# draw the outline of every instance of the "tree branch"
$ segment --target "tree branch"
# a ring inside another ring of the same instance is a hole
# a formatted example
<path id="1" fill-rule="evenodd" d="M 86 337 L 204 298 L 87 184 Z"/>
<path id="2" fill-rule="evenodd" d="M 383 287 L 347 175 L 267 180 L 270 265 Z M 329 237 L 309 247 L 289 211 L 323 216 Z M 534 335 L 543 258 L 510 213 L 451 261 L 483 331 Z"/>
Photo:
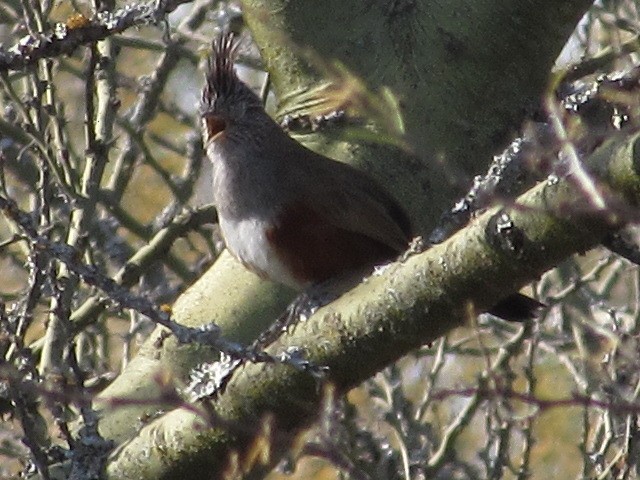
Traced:
<path id="1" fill-rule="evenodd" d="M 329 379 L 341 391 L 351 388 L 414 348 L 434 340 L 467 318 L 487 309 L 494 303 L 573 253 L 584 251 L 596 244 L 607 234 L 633 218 L 626 216 L 632 209 L 617 209 L 616 205 L 637 205 L 640 201 L 640 178 L 633 154 L 640 145 L 640 133 L 627 138 L 618 138 L 599 149 L 590 159 L 589 165 L 600 172 L 599 183 L 612 215 L 577 207 L 585 204 L 571 178 L 542 183 L 520 197 L 511 209 L 492 209 L 447 241 L 427 251 L 390 266 L 297 326 L 268 349 L 273 355 L 294 346 L 302 349 L 313 363 L 329 366 Z M 269 467 L 291 440 L 291 435 L 314 418 L 321 400 L 321 392 L 312 376 L 284 366 L 247 364 L 237 372 L 221 397 L 199 412 L 176 409 L 145 426 L 127 445 L 114 454 L 108 468 L 108 478 L 183 478 L 185 474 L 221 475 L 232 450 L 242 457 L 251 450 L 253 436 L 261 433 L 254 428 L 269 418 L 272 434 L 269 440 L 270 451 L 268 465 L 242 465 L 248 469 Z M 521 241 L 515 250 L 496 240 L 506 233 L 492 231 L 497 218 L 503 221 L 506 214 L 510 218 L 509 236 L 516 231 Z M 208 286 L 204 282 L 195 285 L 182 297 L 185 302 L 199 298 Z M 152 452 L 143 457 L 135 452 Z M 107 402 L 109 394 L 101 396 Z"/>
<path id="2" fill-rule="evenodd" d="M 8 49 L 0 48 L 0 72 L 12 70 L 18 70 L 34 64 L 40 59 L 72 54 L 79 46 L 92 44 L 133 27 L 157 23 L 164 20 L 166 15 L 183 3 L 189 3 L 193 0 L 154 0 L 144 3 L 130 3 L 123 8 L 112 12 L 100 12 L 93 18 L 89 19 L 81 15 L 70 17 L 65 24 L 60 23 L 56 24 L 53 31 L 35 34 L 29 34 L 20 39 L 16 44 Z"/>

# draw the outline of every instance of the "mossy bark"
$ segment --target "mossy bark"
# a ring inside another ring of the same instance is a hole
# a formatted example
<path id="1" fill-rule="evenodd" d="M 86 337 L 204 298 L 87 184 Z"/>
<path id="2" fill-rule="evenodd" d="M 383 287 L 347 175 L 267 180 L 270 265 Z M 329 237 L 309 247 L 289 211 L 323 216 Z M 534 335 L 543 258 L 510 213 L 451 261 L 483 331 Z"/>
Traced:
<path id="1" fill-rule="evenodd" d="M 621 224 L 621 217 L 583 208 L 585 201 L 576 190 L 575 182 L 570 178 L 541 184 L 519 197 L 516 208 L 490 210 L 444 243 L 394 264 L 383 272 L 373 276 L 284 335 L 267 350 L 274 355 L 293 347 L 304 350 L 306 358 L 315 364 L 329 367 L 326 382 L 342 393 L 416 347 L 429 342 L 488 308 L 509 292 L 534 278 L 573 253 L 591 248 Z M 207 406 L 199 403 L 200 414 L 184 409 L 175 409 L 146 426 L 114 455 L 108 469 L 108 479 L 151 478 L 181 479 L 190 474 L 207 478 L 221 478 L 230 467 L 256 473 L 272 466 L 283 450 L 288 447 L 295 433 L 316 417 L 324 391 L 310 374 L 285 365 L 246 364 L 236 372 L 224 393 Z M 619 138 L 598 150 L 590 160 L 609 180 L 607 197 L 615 204 L 637 206 L 640 202 L 640 170 L 634 159 L 640 149 L 640 133 L 628 139 Z M 518 249 L 502 248 L 491 227 L 497 217 L 510 217 L 511 233 L 518 232 Z M 266 434 L 269 455 L 256 455 L 257 438 L 264 439 Z M 216 412 L 212 418 L 206 411 Z"/>

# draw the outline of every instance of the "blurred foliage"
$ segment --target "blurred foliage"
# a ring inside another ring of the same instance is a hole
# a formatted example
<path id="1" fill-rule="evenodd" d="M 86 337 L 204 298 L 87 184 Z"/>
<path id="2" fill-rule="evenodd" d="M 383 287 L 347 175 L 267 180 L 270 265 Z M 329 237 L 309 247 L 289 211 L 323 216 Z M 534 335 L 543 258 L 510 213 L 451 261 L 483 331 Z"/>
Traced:
<path id="1" fill-rule="evenodd" d="M 328 395 L 322 418 L 279 469 L 300 478 L 559 478 L 637 478 L 638 415 L 584 405 L 579 398 L 635 401 L 640 391 L 638 360 L 638 268 L 601 248 L 567 262 L 532 285 L 532 292 L 550 306 L 535 324 L 519 326 L 484 317 L 393 365 L 342 399 Z M 0 73 L 0 194 L 15 201 L 44 236 L 75 246 L 82 261 L 115 278 L 139 250 L 187 210 L 210 201 L 208 165 L 203 161 L 197 114 L 201 61 L 215 30 L 240 18 L 237 5 L 211 0 L 178 7 L 165 24 L 141 27 L 110 38 L 98 47 L 78 49 L 70 56 L 47 60 L 25 70 Z M 0 368 L 0 477 L 8 477 L 60 457 L 60 448 L 72 443 L 68 423 L 78 410 L 75 399 L 12 391 L 19 377 L 53 390 L 66 383 L 85 385 L 85 392 L 98 392 L 127 362 L 153 326 L 138 313 L 119 309 L 29 244 L 11 218 L 0 216 L 0 349 L 6 364 Z M 636 3 L 628 1 L 603 1 L 596 4 L 577 29 L 562 58 L 583 58 L 591 76 L 636 65 L 635 43 L 640 26 Z M 222 245 L 215 227 L 203 221 L 165 251 L 151 252 L 138 279 L 126 286 L 159 304 L 170 303 L 214 260 Z M 402 121 L 392 92 L 372 92 L 341 65 L 327 65 L 339 80 L 330 91 L 328 110 L 352 108 L 369 119 L 385 118 L 388 143 L 401 144 Z M 33 2 L 4 1 L 0 6 L 0 40 L 11 45 L 38 23 L 67 22 L 78 12 L 88 17 L 96 6 L 64 1 L 34 6 Z M 259 59 L 247 40 L 241 56 L 245 65 L 259 67 Z M 576 399 L 572 405 L 542 406 L 526 399 Z M 79 368 L 69 373 L 65 361 L 74 356 Z M 66 340 L 58 346 L 50 339 L 61 336 Z M 99 305 L 86 314 L 87 302 Z M 275 471 L 272 479 L 286 476 Z"/>

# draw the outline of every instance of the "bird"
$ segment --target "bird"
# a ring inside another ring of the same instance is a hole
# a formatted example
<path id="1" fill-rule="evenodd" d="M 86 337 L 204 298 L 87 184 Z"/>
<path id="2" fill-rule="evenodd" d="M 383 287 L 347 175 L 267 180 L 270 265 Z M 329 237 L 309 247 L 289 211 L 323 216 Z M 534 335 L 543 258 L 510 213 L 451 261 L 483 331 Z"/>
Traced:
<path id="1" fill-rule="evenodd" d="M 206 153 L 213 166 L 213 198 L 218 212 L 219 226 L 227 248 L 246 268 L 262 277 L 285 285 L 299 291 L 304 291 L 354 271 L 370 269 L 393 260 L 406 251 L 415 233 L 410 218 L 400 204 L 372 177 L 363 171 L 310 150 L 292 138 L 267 113 L 261 100 L 238 76 L 233 68 L 239 44 L 232 33 L 226 32 L 214 40 L 201 99 L 201 119 Z M 516 293 L 494 306 L 491 312 L 507 320 L 521 321 L 533 318 L 541 304 L 532 298 Z"/>

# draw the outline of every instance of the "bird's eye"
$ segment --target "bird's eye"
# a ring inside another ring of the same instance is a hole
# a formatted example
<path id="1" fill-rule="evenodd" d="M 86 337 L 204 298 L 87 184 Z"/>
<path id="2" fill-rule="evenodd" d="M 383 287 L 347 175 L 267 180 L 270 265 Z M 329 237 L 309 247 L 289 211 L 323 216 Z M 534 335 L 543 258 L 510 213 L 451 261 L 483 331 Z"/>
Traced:
<path id="1" fill-rule="evenodd" d="M 210 140 L 220 133 L 224 131 L 226 127 L 226 121 L 220 117 L 215 115 L 205 115 L 204 118 L 204 123 L 206 130 L 207 134 L 207 138 Z"/>

